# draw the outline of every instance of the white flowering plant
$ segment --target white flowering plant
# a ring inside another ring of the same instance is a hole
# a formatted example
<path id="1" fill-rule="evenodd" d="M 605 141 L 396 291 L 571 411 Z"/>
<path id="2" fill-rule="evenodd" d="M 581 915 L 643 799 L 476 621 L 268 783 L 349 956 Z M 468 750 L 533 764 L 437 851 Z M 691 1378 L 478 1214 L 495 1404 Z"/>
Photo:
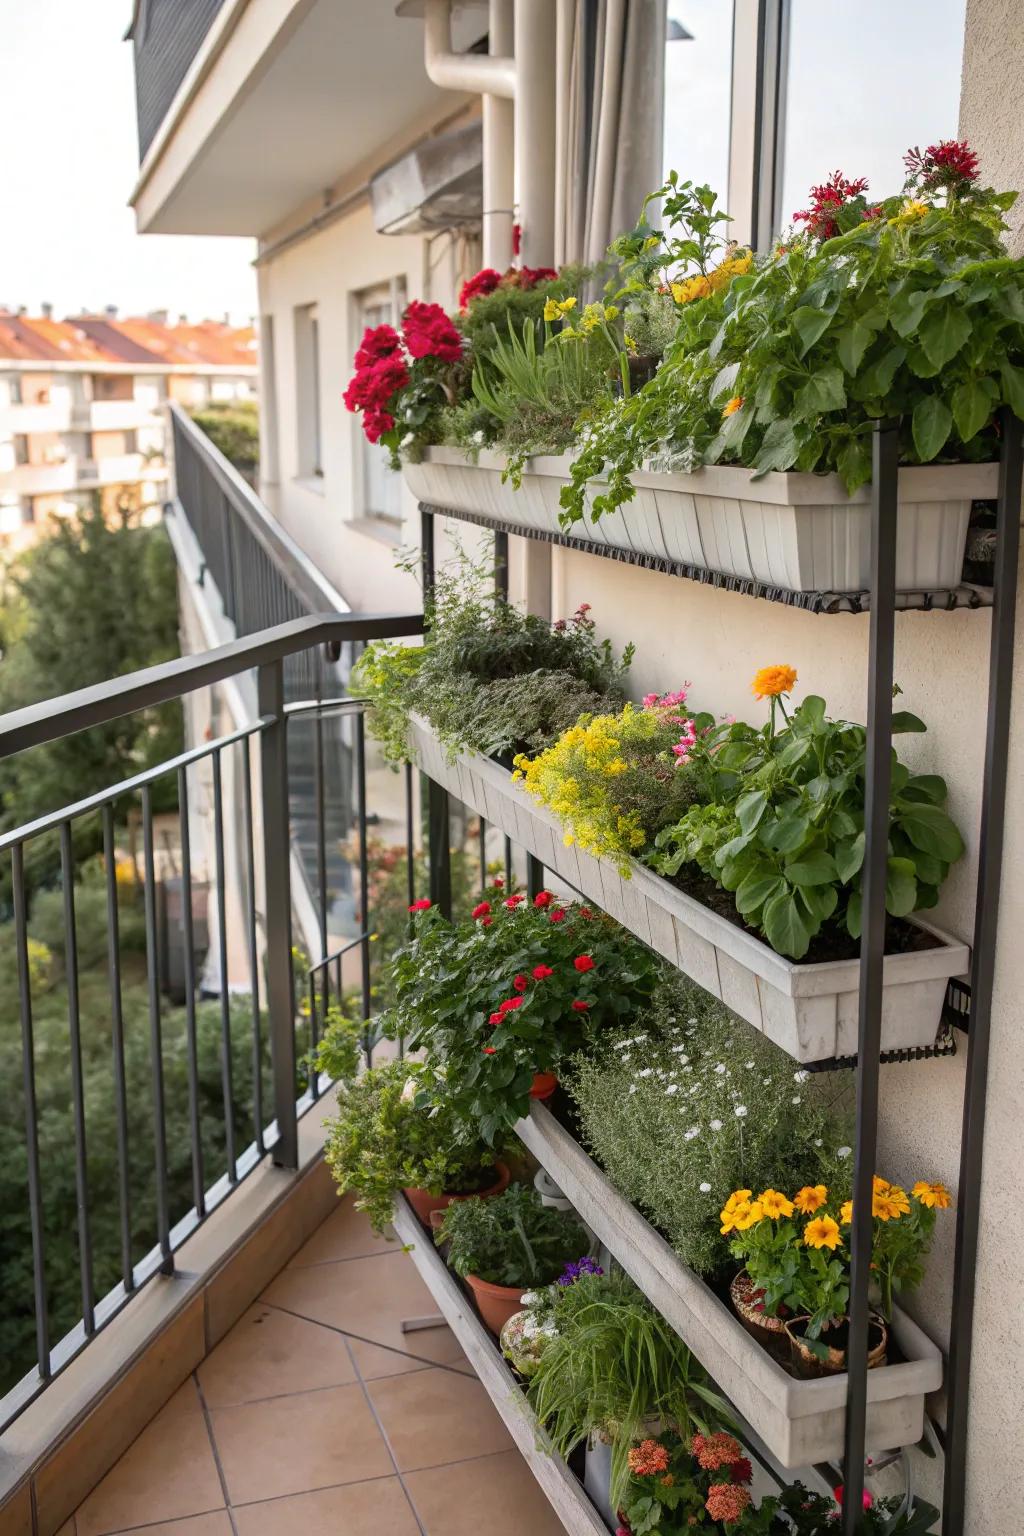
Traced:
<path id="1" fill-rule="evenodd" d="M 704 1275 L 725 1277 L 731 1266 L 728 1242 L 720 1230 L 719 1212 L 734 1189 L 826 1184 L 836 1190 L 849 1182 L 852 1134 L 848 1085 L 830 1073 L 812 1076 L 706 993 L 681 977 L 665 981 L 651 1007 L 634 1019 L 630 1028 L 604 1037 L 597 1051 L 576 1057 L 563 1078 L 576 1107 L 583 1140 L 623 1195 L 644 1212 L 691 1268 Z"/>

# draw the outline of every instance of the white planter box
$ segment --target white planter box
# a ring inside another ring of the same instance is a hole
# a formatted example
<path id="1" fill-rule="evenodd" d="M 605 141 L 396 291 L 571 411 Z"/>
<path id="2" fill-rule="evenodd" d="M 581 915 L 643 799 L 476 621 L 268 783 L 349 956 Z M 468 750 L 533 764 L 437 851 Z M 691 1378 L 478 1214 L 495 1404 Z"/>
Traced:
<path id="1" fill-rule="evenodd" d="M 642 472 L 632 476 L 637 495 L 613 514 L 561 530 L 559 492 L 570 479 L 570 457 L 538 457 L 530 461 L 519 490 L 501 480 L 504 458 L 483 452 L 475 465 L 455 449 L 429 448 L 423 462 L 403 468 L 406 484 L 418 500 L 460 514 L 480 515 L 525 529 L 572 536 L 645 556 L 799 592 L 861 592 L 870 587 L 870 486 L 848 497 L 838 476 L 790 472 L 770 473 L 754 480 L 749 470 L 711 465 L 688 475 Z M 900 471 L 896 585 L 899 591 L 936 591 L 959 587 L 971 502 L 996 496 L 998 465 L 909 466 Z"/>
<path id="2" fill-rule="evenodd" d="M 805 1381 L 792 1378 L 750 1335 L 730 1308 L 682 1261 L 646 1220 L 620 1195 L 597 1166 L 543 1105 L 535 1104 L 515 1130 L 608 1249 L 693 1352 L 780 1464 L 789 1469 L 842 1458 L 847 1375 Z M 869 1451 L 916 1444 L 923 1432 L 924 1396 L 942 1387 L 941 1352 L 905 1314 L 894 1308 L 892 1332 L 906 1360 L 868 1373 L 867 1444 Z"/>
<path id="3" fill-rule="evenodd" d="M 565 843 L 563 827 L 499 765 L 476 754 L 465 754 L 452 763 L 426 720 L 413 718 L 410 743 L 424 771 L 472 809 L 540 859 L 550 869 L 802 1063 L 854 1055 L 857 1050 L 859 960 L 799 965 L 775 953 L 768 945 L 685 894 L 635 861 L 631 878 L 623 878 L 615 867 Z M 934 1044 L 948 979 L 968 972 L 970 948 L 927 924 L 918 923 L 940 941 L 934 948 L 885 958 L 881 1047 L 886 1051 Z"/>

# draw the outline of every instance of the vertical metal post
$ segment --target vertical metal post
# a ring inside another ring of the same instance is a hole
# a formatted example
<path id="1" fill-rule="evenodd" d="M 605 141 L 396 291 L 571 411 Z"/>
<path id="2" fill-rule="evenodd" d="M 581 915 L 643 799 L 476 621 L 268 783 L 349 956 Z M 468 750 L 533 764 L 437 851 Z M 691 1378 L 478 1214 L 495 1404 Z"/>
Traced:
<path id="1" fill-rule="evenodd" d="M 273 1078 L 274 1106 L 278 1137 L 273 1153 L 275 1164 L 294 1171 L 298 1165 L 293 973 L 291 946 L 290 857 L 287 745 L 283 664 L 280 660 L 264 664 L 258 670 L 258 712 L 267 721 L 261 736 L 261 805 L 267 951 L 267 997 Z"/>
<path id="2" fill-rule="evenodd" d="M 371 1014 L 371 980 L 370 947 L 371 918 L 369 911 L 369 865 L 368 844 L 365 715 L 362 709 L 357 712 L 355 724 L 357 812 L 359 847 L 359 882 L 362 940 L 360 944 L 362 1011 L 363 1022 L 367 1025 Z M 364 1052 L 368 1065 L 372 1065 L 372 1050 L 368 1026 L 364 1031 Z"/>
<path id="3" fill-rule="evenodd" d="M 507 532 L 499 530 L 494 532 L 494 580 L 495 592 L 498 597 L 507 601 L 509 593 L 509 536 Z"/>
<path id="4" fill-rule="evenodd" d="M 221 1033 L 221 1065 L 227 1171 L 229 1180 L 233 1185 L 238 1179 L 234 1117 L 233 1064 L 228 963 L 226 897 L 226 870 L 221 748 L 216 748 L 212 760 L 214 803 L 214 839 L 220 995 L 219 1002 Z"/>
<path id="5" fill-rule="evenodd" d="M 120 954 L 119 922 L 113 806 L 107 803 L 102 813 L 105 879 L 107 900 L 108 964 L 110 991 L 113 1072 L 114 1080 L 122 1261 L 122 1276 L 126 1292 L 134 1289 L 134 1270 L 132 1256 L 129 1174 L 128 1123 Z"/>
<path id="6" fill-rule="evenodd" d="M 95 1330 L 92 1257 L 87 1168 L 86 1118 L 80 1021 L 79 974 L 74 887 L 74 862 L 70 822 L 64 821 L 60 828 L 61 872 L 65 936 L 66 980 L 68 995 L 69 1046 L 74 1120 L 75 1175 L 83 1323 L 87 1337 Z"/>
<path id="7" fill-rule="evenodd" d="M 433 905 L 439 908 L 446 918 L 451 918 L 452 904 L 450 831 L 449 810 L 449 793 L 432 779 L 428 777 L 428 838 L 429 860 L 429 896 Z"/>
<path id="8" fill-rule="evenodd" d="M 156 910 L 156 880 L 151 789 L 146 784 L 141 791 L 143 819 L 144 889 L 147 977 L 154 1118 L 157 1235 L 163 1261 L 160 1269 L 166 1274 L 173 1273 L 173 1258 L 170 1239 L 163 1053 L 162 1048 L 162 1022 L 159 989 Z"/>
<path id="9" fill-rule="evenodd" d="M 247 925 L 252 1031 L 252 1082 L 254 1139 L 261 1157 L 265 1152 L 263 1117 L 262 1070 L 262 1034 L 260 1014 L 259 953 L 256 913 L 256 884 L 253 821 L 251 736 L 247 736 L 243 744 L 242 765 L 243 771 L 242 798 L 243 835 L 245 854 L 245 896 L 247 911 Z"/>
<path id="10" fill-rule="evenodd" d="M 527 853 L 527 893 L 531 901 L 538 895 L 543 888 L 544 882 L 544 866 L 541 860 L 534 855 Z"/>
<path id="11" fill-rule="evenodd" d="M 435 525 L 434 514 L 420 503 L 421 545 L 421 572 L 422 586 L 425 604 L 433 597 L 436 580 Z"/>
<path id="12" fill-rule="evenodd" d="M 12 884 L 22 1040 L 23 1085 L 29 1204 L 31 1234 L 37 1361 L 40 1377 L 47 1381 L 51 1375 L 48 1312 L 44 1256 L 44 1230 L 40 1170 L 30 967 L 28 956 L 27 921 L 23 845 L 19 842 L 12 847 Z"/>
<path id="13" fill-rule="evenodd" d="M 886 889 L 891 778 L 891 741 L 895 600 L 895 577 L 898 488 L 898 430 L 890 424 L 879 424 L 873 434 L 872 531 L 868 703 L 865 784 L 865 850 L 862 877 L 862 925 L 860 965 L 855 1165 L 854 1169 L 844 1462 L 843 1536 L 856 1536 L 861 1524 L 865 1449 L 873 1181 L 877 1143 L 883 970 L 886 929 Z"/>
<path id="14" fill-rule="evenodd" d="M 486 839 L 487 826 L 485 819 L 481 816 L 478 822 L 478 846 L 480 873 L 480 882 L 481 892 L 486 890 L 488 882 Z"/>
<path id="15" fill-rule="evenodd" d="M 184 765 L 178 768 L 179 825 L 181 848 L 182 914 L 182 934 L 185 999 L 190 1138 L 191 1147 L 193 1202 L 199 1218 L 205 1216 L 205 1188 L 199 1105 L 198 1049 L 196 1013 L 195 945 L 192 894 L 191 849 L 187 771 Z"/>
<path id="16" fill-rule="evenodd" d="M 971 975 L 971 1007 L 963 1116 L 949 1357 L 946 1450 L 942 1519 L 945 1536 L 964 1536 L 970 1384 L 984 1134 L 990 1048 L 990 1033 L 1004 837 L 1004 821 L 1011 712 L 1021 508 L 1022 456 L 1022 423 L 1008 410 L 1002 411 L 1002 447 L 998 493 L 997 536 L 988 687 L 988 707 L 980 834 L 978 887 Z"/>

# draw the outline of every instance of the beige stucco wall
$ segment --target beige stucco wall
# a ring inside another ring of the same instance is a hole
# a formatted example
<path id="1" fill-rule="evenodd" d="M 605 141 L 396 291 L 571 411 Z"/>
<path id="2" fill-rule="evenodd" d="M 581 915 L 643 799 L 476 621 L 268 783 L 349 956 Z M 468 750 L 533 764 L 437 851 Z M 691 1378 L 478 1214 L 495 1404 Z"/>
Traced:
<path id="1" fill-rule="evenodd" d="M 1021 0 L 968 0 L 961 99 L 960 132 L 980 155 L 983 178 L 996 187 L 1024 190 L 1024 126 L 1021 111 L 1021 86 L 1024 79 L 1024 5 Z M 1012 227 L 1011 249 L 1018 255 L 1024 247 L 1024 198 L 1008 216 Z"/>

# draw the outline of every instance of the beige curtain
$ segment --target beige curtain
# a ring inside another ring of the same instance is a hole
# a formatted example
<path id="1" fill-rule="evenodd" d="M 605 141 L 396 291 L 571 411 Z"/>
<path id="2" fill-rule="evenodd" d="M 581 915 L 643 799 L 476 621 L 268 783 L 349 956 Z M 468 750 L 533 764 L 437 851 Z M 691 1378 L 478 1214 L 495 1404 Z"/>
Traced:
<path id="1" fill-rule="evenodd" d="M 644 195 L 661 183 L 664 91 L 663 61 L 667 0 L 556 0 L 557 99 L 556 136 L 556 261 L 598 261 L 612 238 L 635 223 Z"/>

